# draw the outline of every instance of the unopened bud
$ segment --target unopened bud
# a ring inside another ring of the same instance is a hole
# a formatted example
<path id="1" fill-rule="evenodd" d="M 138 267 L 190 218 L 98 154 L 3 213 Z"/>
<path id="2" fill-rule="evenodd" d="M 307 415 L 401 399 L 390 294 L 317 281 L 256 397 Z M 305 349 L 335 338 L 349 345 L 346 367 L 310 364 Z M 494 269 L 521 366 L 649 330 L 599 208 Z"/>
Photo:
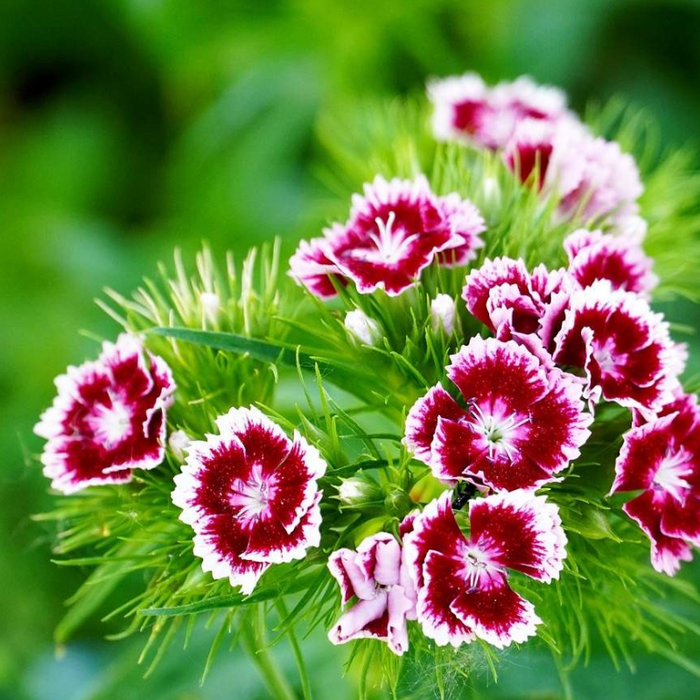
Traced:
<path id="1" fill-rule="evenodd" d="M 453 298 L 446 294 L 438 294 L 432 301 L 430 306 L 431 314 L 431 326 L 436 333 L 441 327 L 447 335 L 451 335 L 454 329 L 455 311 L 455 303 Z"/>
<path id="2" fill-rule="evenodd" d="M 203 313 L 206 319 L 212 322 L 215 322 L 221 307 L 221 303 L 218 294 L 211 292 L 202 292 L 200 296 L 200 301 Z"/>
<path id="3" fill-rule="evenodd" d="M 379 486 L 365 478 L 356 476 L 343 480 L 338 489 L 338 493 L 341 503 L 346 506 L 358 506 L 375 502 L 381 499 L 383 495 Z"/>
<path id="4" fill-rule="evenodd" d="M 357 309 L 347 313 L 344 324 L 350 335 L 357 341 L 366 345 L 376 345 L 380 342 L 382 335 L 381 331 L 377 323 L 366 315 L 363 311 Z"/>
<path id="5" fill-rule="evenodd" d="M 169 448 L 172 454 L 178 461 L 183 462 L 185 458 L 185 453 L 188 451 L 191 441 L 187 434 L 181 430 L 175 430 L 169 435 L 168 444 Z"/>

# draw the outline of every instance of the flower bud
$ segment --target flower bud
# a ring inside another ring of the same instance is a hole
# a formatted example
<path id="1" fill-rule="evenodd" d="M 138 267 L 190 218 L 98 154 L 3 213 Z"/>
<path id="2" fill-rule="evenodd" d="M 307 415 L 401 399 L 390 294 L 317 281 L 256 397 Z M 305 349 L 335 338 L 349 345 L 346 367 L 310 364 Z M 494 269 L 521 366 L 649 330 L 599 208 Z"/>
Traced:
<path id="1" fill-rule="evenodd" d="M 203 313 L 206 319 L 212 322 L 215 322 L 221 307 L 221 303 L 218 294 L 211 292 L 202 292 L 200 296 L 200 301 Z"/>
<path id="2" fill-rule="evenodd" d="M 382 335 L 381 331 L 377 323 L 366 315 L 363 311 L 357 309 L 347 313 L 344 324 L 351 337 L 362 344 L 369 345 L 376 345 L 380 342 Z"/>
<path id="3" fill-rule="evenodd" d="M 360 476 L 355 476 L 347 479 L 343 479 L 338 489 L 339 498 L 342 504 L 346 506 L 359 506 L 379 501 L 383 496 L 382 492 L 379 486 L 373 482 Z"/>
<path id="4" fill-rule="evenodd" d="M 501 189 L 497 179 L 492 176 L 486 176 L 483 181 L 483 193 L 485 204 L 488 208 L 495 208 L 500 206 L 501 194 Z"/>
<path id="5" fill-rule="evenodd" d="M 181 430 L 175 430 L 170 435 L 168 441 L 168 446 L 172 454 L 179 462 L 183 462 L 185 458 L 185 454 L 188 450 L 191 442 L 187 434 Z"/>
<path id="6" fill-rule="evenodd" d="M 414 506 L 406 492 L 402 489 L 396 486 L 392 486 L 385 498 L 384 503 L 386 509 L 389 514 L 400 518 L 404 517 Z"/>
<path id="7" fill-rule="evenodd" d="M 438 294 L 431 302 L 430 310 L 431 312 L 431 323 L 433 331 L 437 332 L 442 328 L 447 335 L 451 335 L 454 329 L 455 311 L 455 303 L 453 298 L 446 294 Z"/>

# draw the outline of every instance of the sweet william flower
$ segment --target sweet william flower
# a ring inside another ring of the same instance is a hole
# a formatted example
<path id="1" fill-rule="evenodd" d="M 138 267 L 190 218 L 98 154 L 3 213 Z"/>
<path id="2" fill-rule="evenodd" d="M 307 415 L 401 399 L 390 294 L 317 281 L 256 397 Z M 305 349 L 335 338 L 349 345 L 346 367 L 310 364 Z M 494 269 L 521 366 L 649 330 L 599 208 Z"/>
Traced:
<path id="1" fill-rule="evenodd" d="M 579 286 L 588 287 L 597 280 L 605 279 L 609 281 L 613 288 L 634 292 L 646 297 L 659 281 L 652 271 L 653 261 L 644 252 L 636 237 L 621 235 L 605 234 L 599 230 L 579 229 L 568 236 L 563 243 L 569 259 L 569 272 Z"/>
<path id="2" fill-rule="evenodd" d="M 621 151 L 619 144 L 592 135 L 579 121 L 566 117 L 554 122 L 545 122 L 528 119 L 521 122 L 505 145 L 503 156 L 506 165 L 525 183 L 531 183 L 546 193 L 554 192 L 560 200 L 558 210 L 560 216 L 566 218 L 576 215 L 587 221 L 611 216 L 616 220 L 627 220 L 638 211 L 637 201 L 644 190 L 634 157 Z M 532 174 L 537 166 L 538 182 L 532 182 Z"/>
<path id="3" fill-rule="evenodd" d="M 512 82 L 503 82 L 492 88 L 488 87 L 479 76 L 473 73 L 468 73 L 462 76 L 455 76 L 440 80 L 435 80 L 428 84 L 428 95 L 433 105 L 433 132 L 439 140 L 459 140 L 492 149 L 503 148 L 512 136 L 519 124 L 525 120 L 549 122 L 558 120 L 568 114 L 564 93 L 555 88 L 538 85 L 525 75 Z"/>
<path id="4" fill-rule="evenodd" d="M 623 509 L 641 528 L 651 540 L 651 561 L 656 570 L 672 577 L 679 569 L 682 562 L 692 560 L 691 545 L 700 546 L 700 413 L 696 396 L 678 394 L 673 401 L 660 412 L 660 417 L 632 428 L 624 437 L 624 443 L 616 463 L 616 474 L 611 493 L 642 490 L 641 494 L 624 504 Z"/>
<path id="5" fill-rule="evenodd" d="M 440 384 L 434 387 L 412 407 L 406 420 L 405 442 L 417 458 L 428 464 L 436 477 L 448 483 L 466 479 L 477 486 L 487 486 L 495 490 L 533 489 L 554 479 L 555 475 L 579 455 L 579 449 L 587 440 L 592 417 L 584 412 L 581 385 L 557 368 L 548 368 L 525 347 L 513 342 L 475 337 L 453 357 L 446 373 L 459 391 L 459 403 Z"/>
<path id="6" fill-rule="evenodd" d="M 337 223 L 325 230 L 323 238 L 301 243 L 290 263 L 290 275 L 317 296 L 327 298 L 335 294 L 332 278 L 340 285 L 352 281 L 360 293 L 368 294 L 382 288 L 388 295 L 395 296 L 413 285 L 423 269 L 437 258 L 442 265 L 465 264 L 475 257 L 477 249 L 483 245 L 480 235 L 485 229 L 483 218 L 474 205 L 453 193 L 442 197 L 433 194 L 425 177 L 421 175 L 413 180 L 395 179 L 388 181 L 378 175 L 371 184 L 366 184 L 362 195 L 354 194 L 349 221 L 343 225 Z"/>
<path id="7" fill-rule="evenodd" d="M 44 474 L 52 480 L 52 487 L 66 494 L 72 493 L 93 485 L 126 483 L 131 480 L 133 469 L 153 469 L 163 461 L 165 447 L 166 411 L 171 402 L 175 386 L 169 367 L 162 359 L 147 352 L 141 340 L 129 334 L 121 334 L 115 343 L 105 342 L 99 358 L 78 367 L 69 367 L 66 374 L 59 376 L 55 382 L 58 392 L 52 406 L 44 412 L 34 429 L 37 435 L 47 440 L 42 456 Z"/>
<path id="8" fill-rule="evenodd" d="M 565 270 L 549 270 L 542 264 L 529 273 L 522 259 L 503 258 L 485 259 L 480 268 L 473 269 L 467 277 L 462 296 L 470 313 L 483 323 L 501 340 L 515 338 L 531 347 L 533 345 L 525 336 L 537 336 L 544 348 L 551 349 L 554 338 L 562 323 L 571 293 L 575 287 L 571 278 Z"/>
<path id="9" fill-rule="evenodd" d="M 671 340 L 667 324 L 661 315 L 653 312 L 647 303 L 636 294 L 613 288 L 608 280 L 597 280 L 585 289 L 574 292 L 561 329 L 555 340 L 554 360 L 559 364 L 583 368 L 586 375 L 586 392 L 592 403 L 601 398 L 650 414 L 655 412 L 673 399 L 673 393 L 679 386 L 678 377 L 684 366 L 684 351 Z"/>
<path id="10" fill-rule="evenodd" d="M 317 481 L 325 473 L 326 465 L 316 449 L 296 432 L 291 440 L 276 424 L 255 408 L 234 408 L 216 419 L 219 435 L 208 435 L 204 441 L 194 441 L 190 444 L 186 462 L 176 477 L 172 500 L 182 511 L 180 519 L 192 526 L 194 533 L 194 554 L 202 559 L 202 570 L 210 572 L 215 579 L 226 577 L 245 594 L 251 593 L 263 572 L 272 564 L 304 558 L 308 549 L 319 545 L 321 517 L 319 505 L 321 497 Z"/>
<path id="11" fill-rule="evenodd" d="M 364 539 L 356 550 L 341 549 L 331 553 L 328 564 L 329 570 L 340 586 L 343 604 L 348 604 L 354 597 L 357 601 L 349 607 L 329 632 L 329 639 L 335 644 L 341 644 L 354 639 L 365 638 L 374 638 L 384 641 L 395 654 L 402 655 L 408 648 L 406 620 L 415 619 L 415 591 L 403 558 L 401 545 L 392 534 L 382 532 Z"/>
<path id="12" fill-rule="evenodd" d="M 405 554 L 410 574 L 417 590 L 417 618 L 425 635 L 441 646 L 451 644 L 456 647 L 479 638 L 499 648 L 525 641 L 535 634 L 539 619 L 531 603 L 517 594 L 509 585 L 509 570 L 517 571 L 546 584 L 559 577 L 566 554 L 566 538 L 556 506 L 547 502 L 545 497 L 520 490 L 472 500 L 469 505 L 469 538 L 458 527 L 451 504 L 451 493 L 447 492 L 429 504 L 413 523 L 413 530 L 404 539 Z"/>

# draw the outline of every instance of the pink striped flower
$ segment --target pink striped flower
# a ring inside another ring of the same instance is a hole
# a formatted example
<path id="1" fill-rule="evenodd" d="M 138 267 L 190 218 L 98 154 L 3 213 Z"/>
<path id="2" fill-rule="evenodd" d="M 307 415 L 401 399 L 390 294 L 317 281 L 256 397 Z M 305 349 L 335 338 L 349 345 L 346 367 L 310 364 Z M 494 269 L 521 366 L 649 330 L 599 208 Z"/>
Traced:
<path id="1" fill-rule="evenodd" d="M 647 302 L 634 293 L 612 288 L 609 280 L 597 280 L 585 289 L 574 292 L 561 329 L 555 340 L 554 360 L 559 364 L 585 369 L 587 386 L 586 394 L 594 403 L 601 397 L 628 407 L 638 409 L 647 414 L 655 412 L 673 399 L 673 392 L 679 386 L 678 377 L 684 367 L 684 352 L 670 338 L 668 326 L 661 315 L 652 312 Z"/>
<path id="2" fill-rule="evenodd" d="M 692 557 L 691 545 L 700 546 L 700 413 L 696 396 L 678 394 L 674 401 L 663 409 L 657 419 L 636 426 L 625 435 L 622 449 L 616 463 L 616 477 L 610 493 L 642 490 L 641 494 L 624 504 L 623 509 L 641 528 L 651 541 L 651 561 L 656 570 L 672 577 L 679 569 L 682 561 L 690 561 Z"/>
<path id="3" fill-rule="evenodd" d="M 208 435 L 204 441 L 194 441 L 189 445 L 187 459 L 175 481 L 176 486 L 172 494 L 173 503 L 183 510 L 179 518 L 193 527 L 194 533 L 194 554 L 203 559 L 202 568 L 216 579 L 228 577 L 232 586 L 240 585 L 242 593 L 250 594 L 263 572 L 272 564 L 304 558 L 308 549 L 319 545 L 321 517 L 319 505 L 321 497 L 317 481 L 325 473 L 326 465 L 316 449 L 296 432 L 290 441 L 280 427 L 255 408 L 231 408 L 228 413 L 216 418 L 219 435 Z"/>
<path id="4" fill-rule="evenodd" d="M 448 483 L 464 480 L 497 490 L 533 489 L 554 479 L 556 474 L 579 456 L 579 450 L 588 438 L 592 417 L 584 412 L 581 384 L 556 368 L 547 368 L 526 348 L 514 342 L 475 337 L 453 357 L 446 373 L 460 392 L 457 401 L 440 385 L 435 386 L 411 408 L 406 421 L 405 443 L 419 459 L 429 465 L 435 476 Z"/>
<path id="5" fill-rule="evenodd" d="M 425 635 L 441 646 L 451 644 L 456 647 L 478 638 L 499 648 L 522 642 L 536 634 L 536 626 L 541 623 L 531 603 L 517 594 L 508 584 L 509 570 L 517 571 L 546 584 L 559 577 L 566 554 L 566 539 L 557 507 L 544 498 L 525 491 L 514 491 L 472 500 L 469 505 L 469 537 L 464 536 L 457 524 L 451 504 L 451 493 L 447 492 L 429 504 L 415 520 L 413 532 L 405 537 L 405 552 L 410 574 L 417 588 L 417 618 Z"/>
<path id="6" fill-rule="evenodd" d="M 560 200 L 558 209 L 560 216 L 568 218 L 576 214 L 586 221 L 611 216 L 616 220 L 625 220 L 637 213 L 637 201 L 643 191 L 640 175 L 633 156 L 622 152 L 618 144 L 592 135 L 583 125 L 571 118 L 564 118 L 554 122 L 522 121 L 506 144 L 503 155 L 506 165 L 525 183 L 529 182 L 536 166 L 538 170 L 537 188 L 547 193 L 555 193 Z"/>
<path id="7" fill-rule="evenodd" d="M 434 107 L 433 120 L 433 132 L 439 140 L 459 140 L 492 149 L 503 148 L 514 133 L 519 124 L 526 120 L 549 122 L 556 121 L 567 114 L 565 95 L 559 89 L 535 84 L 529 77 L 523 76 L 512 82 L 503 82 L 492 88 L 488 87 L 479 76 L 472 72 L 462 76 L 432 81 L 428 87 L 428 95 Z"/>
<path id="8" fill-rule="evenodd" d="M 423 269 L 437 259 L 443 265 L 463 265 L 475 258 L 477 249 L 483 245 L 480 235 L 485 229 L 483 218 L 473 204 L 455 194 L 439 197 L 433 194 L 425 177 L 419 176 L 413 180 L 387 180 L 378 175 L 373 182 L 365 185 L 363 195 L 354 194 L 349 220 L 345 225 L 335 224 L 324 231 L 324 238 L 302 243 L 290 261 L 290 275 L 317 296 L 327 298 L 335 293 L 331 278 L 342 284 L 352 281 L 360 293 L 368 294 L 381 289 L 393 297 L 414 284 Z"/>
<path id="9" fill-rule="evenodd" d="M 579 229 L 568 236 L 563 245 L 569 258 L 569 273 L 581 287 L 588 287 L 597 280 L 605 279 L 609 281 L 613 288 L 634 292 L 646 297 L 659 281 L 652 271 L 653 260 L 645 255 L 640 243 L 633 239 L 622 235 L 605 234 L 598 230 Z"/>
<path id="10" fill-rule="evenodd" d="M 356 551 L 341 548 L 331 554 L 328 564 L 329 569 L 341 588 L 342 602 L 346 604 L 355 600 L 329 632 L 329 639 L 335 644 L 341 644 L 354 639 L 373 638 L 385 641 L 395 654 L 402 655 L 408 648 L 406 620 L 415 619 L 415 591 L 407 570 L 400 544 L 392 534 L 382 532 L 364 539 Z"/>
<path id="11" fill-rule="evenodd" d="M 523 261 L 509 258 L 497 258 L 493 260 L 487 259 L 480 268 L 472 270 L 467 277 L 462 296 L 470 313 L 483 323 L 501 340 L 515 338 L 522 342 L 525 336 L 537 336 L 544 348 L 550 349 L 563 320 L 565 310 L 575 285 L 565 270 L 549 270 L 543 265 L 538 266 L 532 273 L 528 272 Z"/>
<path id="12" fill-rule="evenodd" d="M 145 351 L 141 339 L 123 333 L 114 344 L 106 342 L 98 359 L 76 367 L 69 367 L 66 374 L 59 376 L 55 382 L 58 392 L 52 406 L 44 412 L 34 431 L 47 440 L 42 456 L 45 475 L 52 479 L 52 487 L 66 494 L 75 492 L 92 485 L 125 483 L 131 481 L 133 469 L 153 469 L 163 461 L 165 447 L 166 411 L 171 402 L 175 386 L 170 369 L 162 359 Z"/>

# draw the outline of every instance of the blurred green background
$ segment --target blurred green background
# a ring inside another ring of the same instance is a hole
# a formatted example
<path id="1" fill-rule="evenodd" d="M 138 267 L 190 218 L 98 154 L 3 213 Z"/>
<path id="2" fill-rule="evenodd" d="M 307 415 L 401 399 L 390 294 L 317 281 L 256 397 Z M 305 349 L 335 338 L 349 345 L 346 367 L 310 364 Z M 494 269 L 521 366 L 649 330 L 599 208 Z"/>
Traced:
<path id="1" fill-rule="evenodd" d="M 623 0 L 288 0 L 239 2 L 212 0 L 0 0 L 0 444 L 0 698 L 18 700 L 265 698 L 265 691 L 243 657 L 223 652 L 208 684 L 197 687 L 206 654 L 203 643 L 184 654 L 172 650 L 155 676 L 144 682 L 134 664 L 140 639 L 116 645 L 102 640 L 107 629 L 96 620 L 56 660 L 51 632 L 84 573 L 50 564 L 50 533 L 28 517 L 49 507 L 46 484 L 36 460 L 41 444 L 30 432 L 37 415 L 53 399 L 52 378 L 66 366 L 96 352 L 94 341 L 77 333 L 81 329 L 112 336 L 116 329 L 92 302 L 105 285 L 126 293 L 177 245 L 192 252 L 203 237 L 217 250 L 244 251 L 250 244 L 279 235 L 290 243 L 317 230 L 328 196 L 313 174 L 320 153 L 313 132 L 319 110 L 353 98 L 419 91 L 427 77 L 476 69 L 491 81 L 526 73 L 567 88 L 574 108 L 618 93 L 650 109 L 660 120 L 665 141 L 678 144 L 697 138 L 700 109 L 700 2 Z M 640 658 L 638 675 L 616 674 L 602 652 L 572 679 L 577 698 L 700 699 L 699 681 L 662 660 Z M 557 699 L 561 694 L 553 668 L 542 658 L 513 655 L 504 662 L 503 681 L 488 697 Z M 313 684 L 320 697 L 343 699 L 351 686 L 339 684 L 341 653 L 318 638 L 310 643 Z M 695 308 L 686 304 L 666 308 L 674 318 L 699 327 Z M 699 577 L 697 564 L 684 574 Z M 281 663 L 292 665 L 281 647 Z"/>

